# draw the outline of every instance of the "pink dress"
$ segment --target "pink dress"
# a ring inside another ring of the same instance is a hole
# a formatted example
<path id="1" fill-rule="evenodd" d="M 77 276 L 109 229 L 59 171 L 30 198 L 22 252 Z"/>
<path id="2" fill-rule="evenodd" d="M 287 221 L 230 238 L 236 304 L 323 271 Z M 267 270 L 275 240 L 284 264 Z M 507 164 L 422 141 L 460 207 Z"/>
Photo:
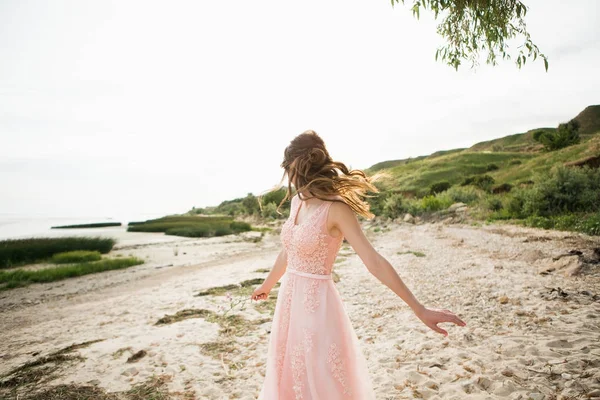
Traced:
<path id="1" fill-rule="evenodd" d="M 282 278 L 273 318 L 268 348 L 265 378 L 258 400 L 334 400 L 341 399 L 374 400 L 375 397 L 366 362 L 357 337 L 331 274 L 335 259 L 343 241 L 342 236 L 336 238 L 329 235 L 326 226 L 328 211 L 333 201 L 324 201 L 300 225 L 295 225 L 297 214 L 302 202 L 296 194 L 291 201 L 290 216 L 281 229 L 281 241 L 288 255 L 286 271 Z"/>

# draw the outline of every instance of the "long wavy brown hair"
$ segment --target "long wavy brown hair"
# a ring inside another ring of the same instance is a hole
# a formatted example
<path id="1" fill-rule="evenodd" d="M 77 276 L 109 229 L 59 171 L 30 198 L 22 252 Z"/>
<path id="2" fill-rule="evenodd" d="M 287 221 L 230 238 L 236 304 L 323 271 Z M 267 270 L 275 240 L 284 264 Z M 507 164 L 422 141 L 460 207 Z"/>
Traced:
<path id="1" fill-rule="evenodd" d="M 296 192 L 306 192 L 311 194 L 310 198 L 314 197 L 327 201 L 340 201 L 333 198 L 339 196 L 350 206 L 355 213 L 369 219 L 373 218 L 374 214 L 370 210 L 370 204 L 364 199 L 374 197 L 367 192 L 379 193 L 378 188 L 372 183 L 386 176 L 382 174 L 376 174 L 370 177 L 361 170 L 355 169 L 350 170 L 344 163 L 332 159 L 327 150 L 323 140 L 314 130 L 308 130 L 295 137 L 285 149 L 283 162 L 281 163 L 284 173 L 279 184 L 269 191 L 281 189 L 283 180 L 288 176 L 288 183 L 286 195 L 278 206 L 276 211 L 280 214 L 279 209 L 287 200 L 293 198 L 292 183 L 296 186 Z M 259 196 L 259 205 L 262 210 L 261 198 L 265 193 Z"/>

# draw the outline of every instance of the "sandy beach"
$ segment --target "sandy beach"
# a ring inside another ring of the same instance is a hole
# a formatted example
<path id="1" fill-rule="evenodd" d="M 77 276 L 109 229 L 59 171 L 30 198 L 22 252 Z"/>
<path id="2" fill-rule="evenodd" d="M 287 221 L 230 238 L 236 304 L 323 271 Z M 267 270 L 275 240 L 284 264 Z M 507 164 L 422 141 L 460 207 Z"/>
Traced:
<path id="1" fill-rule="evenodd" d="M 600 239 L 569 232 L 546 231 L 509 225 L 421 224 L 365 222 L 363 226 L 375 248 L 389 260 L 418 299 L 429 308 L 448 308 L 467 322 L 467 327 L 440 324 L 450 335 L 446 338 L 423 325 L 401 299 L 369 273 L 349 245 L 345 242 L 336 261 L 337 285 L 362 346 L 378 399 L 571 399 L 600 398 L 600 265 L 593 250 L 600 247 Z M 145 264 L 125 269 L 0 292 L 0 354 L 0 398 L 23 399 L 30 393 L 64 384 L 87 386 L 106 393 L 122 393 L 157 376 L 172 399 L 256 399 L 263 381 L 271 314 L 269 306 L 247 300 L 245 309 L 228 312 L 239 316 L 235 326 L 223 326 L 216 317 L 227 300 L 223 294 L 197 295 L 206 289 L 265 277 L 281 247 L 278 229 L 257 241 L 258 232 L 208 239 L 191 239 L 113 229 L 119 241 L 111 255 L 133 255 L 147 260 Z M 31 383 L 16 385 L 15 369 L 54 354 L 72 355 L 68 362 L 38 363 L 45 368 Z"/>

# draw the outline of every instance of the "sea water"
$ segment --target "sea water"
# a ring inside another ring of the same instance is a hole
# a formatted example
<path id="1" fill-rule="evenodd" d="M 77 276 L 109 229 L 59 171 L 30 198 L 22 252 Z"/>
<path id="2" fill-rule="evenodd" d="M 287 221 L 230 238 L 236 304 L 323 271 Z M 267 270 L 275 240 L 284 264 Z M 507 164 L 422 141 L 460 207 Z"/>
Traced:
<path id="1" fill-rule="evenodd" d="M 12 214 L 0 214 L 0 240 L 36 237 L 86 236 L 108 236 L 116 230 L 125 230 L 128 222 L 139 221 L 162 217 L 167 214 L 149 214 L 125 216 L 121 218 L 115 218 L 103 216 L 75 217 L 65 217 L 31 216 Z M 121 222 L 123 227 L 89 228 L 67 229 L 51 229 L 52 226 L 73 225 L 95 223 L 102 223 L 104 222 Z"/>

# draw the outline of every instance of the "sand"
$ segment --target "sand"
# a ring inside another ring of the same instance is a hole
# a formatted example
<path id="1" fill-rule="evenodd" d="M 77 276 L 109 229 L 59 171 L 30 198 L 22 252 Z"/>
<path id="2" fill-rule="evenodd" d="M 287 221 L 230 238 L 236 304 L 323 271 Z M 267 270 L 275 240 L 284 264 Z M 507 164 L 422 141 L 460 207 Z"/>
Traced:
<path id="1" fill-rule="evenodd" d="M 420 301 L 430 308 L 448 308 L 467 322 L 467 327 L 441 324 L 449 333 L 448 338 L 427 328 L 397 296 L 370 274 L 348 244 L 343 245 L 335 269 L 341 280 L 336 284 L 361 342 L 378 399 L 568 399 L 600 397 L 600 264 L 595 264 L 592 249 L 600 247 L 600 240 L 573 233 L 545 231 L 507 225 L 470 226 L 435 223 L 417 225 L 379 222 L 363 225 L 374 247 L 388 260 Z M 202 290 L 268 275 L 260 270 L 271 267 L 280 249 L 278 230 L 255 243 L 251 233 L 228 237 L 205 239 L 172 238 L 159 234 L 120 233 L 119 244 L 112 254 L 134 255 L 148 260 L 144 265 L 46 284 L 37 284 L 0 293 L 0 375 L 4 375 L 18 367 L 74 344 L 95 341 L 71 352 L 83 358 L 63 366 L 53 379 L 29 386 L 28 392 L 62 384 L 95 385 L 107 392 L 125 391 L 155 375 L 166 377 L 171 399 L 256 399 L 264 376 L 271 311 L 248 301 L 244 310 L 230 311 L 244 317 L 248 328 L 233 334 L 220 332 L 221 326 L 207 318 L 188 318 L 169 324 L 155 325 L 159 319 L 186 309 L 206 309 L 217 313 L 226 300 L 223 295 L 195 296 Z M 225 343 L 224 351 L 205 351 L 207 343 Z M 16 398 L 16 393 L 0 386 L 0 398 Z M 572 250 L 580 250 L 582 255 L 565 255 Z M 140 359 L 126 362 L 136 352 Z M 28 390 L 19 389 L 20 399 Z"/>

